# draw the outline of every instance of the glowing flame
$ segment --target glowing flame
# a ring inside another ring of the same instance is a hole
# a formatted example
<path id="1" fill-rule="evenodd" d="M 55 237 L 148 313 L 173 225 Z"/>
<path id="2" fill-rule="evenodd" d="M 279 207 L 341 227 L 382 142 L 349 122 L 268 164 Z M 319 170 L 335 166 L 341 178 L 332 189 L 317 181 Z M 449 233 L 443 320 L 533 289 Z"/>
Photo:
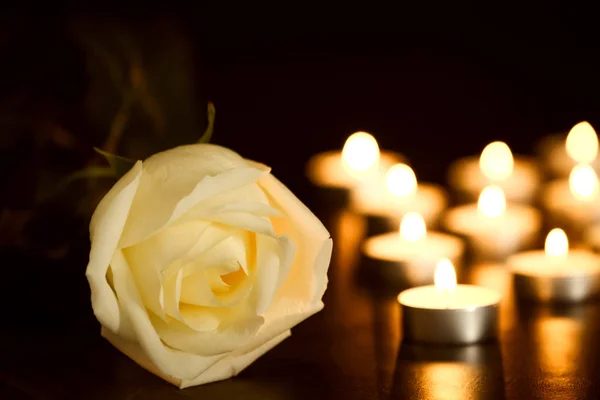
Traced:
<path id="1" fill-rule="evenodd" d="M 590 163 L 597 157 L 599 144 L 597 135 L 593 127 L 588 122 L 584 121 L 577 124 L 572 128 L 567 136 L 565 146 L 567 154 L 574 160 L 579 163 Z"/>
<path id="2" fill-rule="evenodd" d="M 504 212 L 506 208 L 506 201 L 505 196 L 503 190 L 499 187 L 495 185 L 491 185 L 484 188 L 481 193 L 478 200 L 478 209 L 481 213 L 487 217 L 494 218 L 501 216 Z"/>
<path id="3" fill-rule="evenodd" d="M 409 212 L 403 216 L 400 226 L 400 236 L 405 240 L 409 242 L 415 242 L 421 239 L 426 236 L 427 229 L 426 224 L 422 216 L 415 212 Z"/>
<path id="4" fill-rule="evenodd" d="M 405 164 L 397 164 L 390 168 L 386 176 L 386 185 L 388 189 L 394 196 L 401 197 L 406 197 L 415 193 L 417 188 L 417 180 L 414 172 L 411 167 Z"/>
<path id="5" fill-rule="evenodd" d="M 559 228 L 553 228 L 548 234 L 545 241 L 545 254 L 552 257 L 563 257 L 568 254 L 569 244 L 565 231 Z"/>
<path id="6" fill-rule="evenodd" d="M 434 274 L 434 283 L 438 290 L 445 292 L 453 292 L 456 286 L 456 273 L 454 267 L 452 263 L 449 259 L 445 258 L 438 261 Z"/>
<path id="7" fill-rule="evenodd" d="M 590 165 L 585 164 L 581 164 L 574 167 L 571 172 L 569 178 L 569 187 L 572 194 L 576 197 L 582 200 L 590 200 L 598 193 L 598 178 L 595 171 Z"/>
<path id="8" fill-rule="evenodd" d="M 487 145 L 482 152 L 480 158 L 479 163 L 481 171 L 488 179 L 497 180 L 502 180 L 508 178 L 512 173 L 514 165 L 514 161 L 512 153 L 510 149 L 506 143 L 500 141 L 496 141 Z"/>
<path id="9" fill-rule="evenodd" d="M 356 132 L 349 137 L 346 141 L 342 151 L 342 158 L 344 165 L 352 171 L 363 172 L 368 170 L 377 165 L 380 156 L 377 142 L 373 136 L 365 132 Z"/>

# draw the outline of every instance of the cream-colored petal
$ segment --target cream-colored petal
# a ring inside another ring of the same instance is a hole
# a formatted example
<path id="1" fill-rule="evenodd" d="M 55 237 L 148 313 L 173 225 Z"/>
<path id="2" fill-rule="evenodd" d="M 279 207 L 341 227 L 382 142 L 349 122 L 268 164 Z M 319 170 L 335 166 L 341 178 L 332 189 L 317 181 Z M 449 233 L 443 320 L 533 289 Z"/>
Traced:
<path id="1" fill-rule="evenodd" d="M 294 252 L 294 244 L 285 236 L 275 238 L 263 235 L 256 235 L 256 244 L 257 255 L 255 284 L 253 290 L 253 298 L 254 306 L 258 315 L 262 315 L 270 306 L 278 289 L 288 275 Z"/>
<path id="2" fill-rule="evenodd" d="M 245 212 L 231 212 L 227 213 L 224 213 L 211 216 L 208 220 L 221 223 L 229 226 L 238 228 L 253 232 L 260 233 L 266 235 L 274 236 L 275 235 L 271 221 L 269 218 L 261 217 Z"/>
<path id="3" fill-rule="evenodd" d="M 212 356 L 222 354 L 242 348 L 250 342 L 265 320 L 261 317 L 255 316 L 248 312 L 241 309 L 229 316 L 228 321 L 222 321 L 218 329 L 211 331 L 201 332 L 194 330 L 186 325 L 174 320 L 167 323 L 158 317 L 150 314 L 150 318 L 160 338 L 169 346 L 175 349 L 194 354 L 205 356 Z"/>
<path id="4" fill-rule="evenodd" d="M 270 203 L 283 213 L 284 217 L 271 217 L 276 234 L 286 234 L 296 246 L 296 251 L 294 259 L 289 275 L 278 294 L 279 299 L 285 297 L 316 304 L 320 301 L 327 286 L 327 272 L 331 255 L 332 245 L 329 233 L 318 219 L 295 195 L 273 176 L 269 174 L 262 177 L 259 183 L 269 198 Z"/>
<path id="5" fill-rule="evenodd" d="M 207 383 L 223 380 L 237 375 L 260 357 L 269 351 L 291 335 L 291 331 L 288 330 L 267 342 L 246 352 L 235 351 L 230 354 L 216 363 L 196 379 L 189 381 L 186 380 L 178 382 L 178 386 L 182 389 Z"/>
<path id="6" fill-rule="evenodd" d="M 183 318 L 180 312 L 180 301 L 182 288 L 183 270 L 179 269 L 176 273 L 164 280 L 162 299 L 164 303 L 164 310 L 167 315 L 178 320 L 183 321 Z"/>
<path id="7" fill-rule="evenodd" d="M 165 270 L 183 254 L 190 252 L 210 227 L 211 223 L 204 221 L 190 221 L 186 223 L 164 229 L 156 235 L 136 245 L 126 248 L 123 252 L 129 264 L 144 303 L 147 307 L 162 318 L 166 318 L 163 282 Z"/>
<path id="8" fill-rule="evenodd" d="M 123 312 L 127 314 L 131 323 L 137 340 L 143 352 L 157 369 L 163 374 L 180 379 L 191 380 L 197 377 L 226 354 L 204 356 L 200 356 L 176 350 L 164 345 L 151 322 L 147 311 L 143 304 L 128 267 L 127 262 L 121 251 L 117 251 L 112 261 L 111 267 L 113 271 L 116 292 L 120 302 Z"/>
<path id="9" fill-rule="evenodd" d="M 212 331 L 218 328 L 222 321 L 228 316 L 231 311 L 223 308 L 204 307 L 187 304 L 181 304 L 180 309 L 183 320 L 184 323 L 194 330 L 199 331 Z"/>
<path id="10" fill-rule="evenodd" d="M 181 301 L 187 304 L 198 306 L 211 307 L 221 307 L 222 305 L 221 301 L 217 298 L 211 289 L 209 277 L 207 275 L 207 271 L 200 270 L 192 275 L 185 277 L 182 282 Z"/>
<path id="11" fill-rule="evenodd" d="M 233 352 L 224 357 L 193 380 L 184 380 L 167 375 L 158 370 L 138 345 L 134 343 L 126 341 L 103 328 L 102 335 L 116 347 L 134 361 L 147 370 L 181 389 L 226 379 L 235 376 L 261 356 L 270 350 L 291 335 L 291 331 L 287 331 L 265 343 L 249 351 L 244 352 L 240 351 Z"/>
<path id="12" fill-rule="evenodd" d="M 129 211 L 142 175 L 142 162 L 138 161 L 113 187 L 100 202 L 93 215 L 90 226 L 90 232 L 91 246 L 89 262 L 86 271 L 86 276 L 89 282 L 91 290 L 91 300 L 94 313 L 101 324 L 114 332 L 123 332 L 125 323 L 120 313 L 116 297 L 106 278 L 108 268 L 119 241 L 128 216 Z M 127 332 L 128 336 L 131 336 L 131 332 Z"/>
<path id="13" fill-rule="evenodd" d="M 130 212 L 130 223 L 126 224 L 122 239 L 122 247 L 128 247 L 144 240 L 175 221 L 200 202 L 215 196 L 255 182 L 265 171 L 251 167 L 230 150 L 214 145 L 183 146 L 154 155 L 144 162 L 144 172 Z"/>

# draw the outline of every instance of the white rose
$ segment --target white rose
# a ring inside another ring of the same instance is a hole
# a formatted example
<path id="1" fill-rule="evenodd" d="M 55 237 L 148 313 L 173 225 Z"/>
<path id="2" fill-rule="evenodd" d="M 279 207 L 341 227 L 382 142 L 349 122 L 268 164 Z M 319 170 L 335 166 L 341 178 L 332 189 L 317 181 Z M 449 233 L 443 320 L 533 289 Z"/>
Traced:
<path id="1" fill-rule="evenodd" d="M 145 368 L 182 388 L 232 377 L 291 334 L 290 328 L 323 308 L 322 297 L 327 285 L 327 272 L 332 250 L 330 235 L 319 220 L 263 165 L 246 160 L 231 150 L 215 145 L 200 144 L 179 147 L 155 155 L 143 162 L 138 161 L 132 169 L 120 179 L 98 205 L 90 224 L 91 250 L 86 275 L 89 281 L 94 312 L 102 327 L 102 333 L 112 344 Z"/>

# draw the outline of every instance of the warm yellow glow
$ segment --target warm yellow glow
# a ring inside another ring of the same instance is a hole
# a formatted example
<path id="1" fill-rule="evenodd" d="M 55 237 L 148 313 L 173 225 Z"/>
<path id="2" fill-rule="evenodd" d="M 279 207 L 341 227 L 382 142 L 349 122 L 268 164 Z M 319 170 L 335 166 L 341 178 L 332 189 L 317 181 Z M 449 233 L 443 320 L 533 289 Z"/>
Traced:
<path id="1" fill-rule="evenodd" d="M 563 257 L 568 254 L 569 244 L 565 231 L 559 228 L 553 228 L 548 234 L 545 241 L 545 251 L 546 255 L 553 257 Z"/>
<path id="2" fill-rule="evenodd" d="M 441 291 L 445 291 L 450 292 L 454 291 L 456 284 L 456 275 L 454 267 L 452 263 L 449 259 L 445 258 L 438 261 L 434 274 L 434 282 L 436 287 Z"/>
<path id="3" fill-rule="evenodd" d="M 565 146 L 568 155 L 574 160 L 579 163 L 590 163 L 597 157 L 599 144 L 597 135 L 593 127 L 586 121 L 577 124 L 572 128 L 567 136 Z"/>
<path id="4" fill-rule="evenodd" d="M 426 224 L 423 218 L 420 214 L 413 212 L 409 212 L 403 216 L 400 226 L 400 236 L 405 240 L 411 242 L 415 242 L 421 239 L 426 236 L 426 230 L 427 232 Z"/>
<path id="5" fill-rule="evenodd" d="M 598 178 L 593 168 L 587 164 L 579 164 L 572 169 L 569 178 L 569 187 L 572 194 L 576 197 L 582 200 L 590 200 L 598 193 Z"/>
<path id="6" fill-rule="evenodd" d="M 388 189 L 394 196 L 401 197 L 406 197 L 415 193 L 417 188 L 417 181 L 416 176 L 412 168 L 405 164 L 397 164 L 390 168 L 386 176 L 386 185 Z"/>
<path id="7" fill-rule="evenodd" d="M 508 178 L 512 173 L 514 165 L 514 161 L 512 153 L 510 149 L 506 143 L 500 141 L 496 141 L 487 145 L 482 152 L 480 158 L 479 163 L 481 171 L 488 179 L 497 180 L 502 180 Z"/>
<path id="8" fill-rule="evenodd" d="M 501 216 L 504 212 L 506 208 L 506 201 L 505 196 L 503 190 L 499 187 L 495 185 L 491 185 L 484 188 L 481 193 L 478 200 L 478 209 L 481 213 L 487 217 L 494 218 Z"/>
<path id="9" fill-rule="evenodd" d="M 365 132 L 356 132 L 349 137 L 346 141 L 342 153 L 342 158 L 344 165 L 352 171 L 363 172 L 368 170 L 377 165 L 380 156 L 377 142 L 373 136 Z"/>

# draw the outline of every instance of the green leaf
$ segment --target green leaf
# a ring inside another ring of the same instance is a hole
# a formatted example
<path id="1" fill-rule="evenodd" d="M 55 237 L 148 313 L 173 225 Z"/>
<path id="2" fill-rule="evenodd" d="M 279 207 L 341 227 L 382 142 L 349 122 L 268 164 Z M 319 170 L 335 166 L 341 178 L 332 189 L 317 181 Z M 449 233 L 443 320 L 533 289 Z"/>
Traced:
<path id="1" fill-rule="evenodd" d="M 115 154 L 109 153 L 98 148 L 94 147 L 95 151 L 106 159 L 114 173 L 115 177 L 119 178 L 129 171 L 135 163 L 135 161 Z"/>
<path id="2" fill-rule="evenodd" d="M 213 133 L 214 123 L 216 111 L 214 104 L 211 102 L 209 102 L 207 108 L 207 112 L 208 124 L 206 129 L 202 136 L 198 141 L 198 143 L 209 143 Z"/>

